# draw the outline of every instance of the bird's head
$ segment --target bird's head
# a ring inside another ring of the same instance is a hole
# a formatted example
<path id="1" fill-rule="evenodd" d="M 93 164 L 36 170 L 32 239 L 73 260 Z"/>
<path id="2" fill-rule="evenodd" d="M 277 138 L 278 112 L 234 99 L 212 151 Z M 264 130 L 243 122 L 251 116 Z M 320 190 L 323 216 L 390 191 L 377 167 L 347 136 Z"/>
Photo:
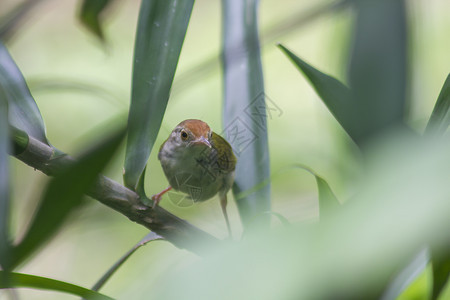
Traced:
<path id="1" fill-rule="evenodd" d="M 211 140 L 212 132 L 208 124 L 200 120 L 194 119 L 188 119 L 178 124 L 172 132 L 169 139 L 177 145 L 191 148 L 195 148 L 204 149 L 204 147 L 211 148 Z"/>

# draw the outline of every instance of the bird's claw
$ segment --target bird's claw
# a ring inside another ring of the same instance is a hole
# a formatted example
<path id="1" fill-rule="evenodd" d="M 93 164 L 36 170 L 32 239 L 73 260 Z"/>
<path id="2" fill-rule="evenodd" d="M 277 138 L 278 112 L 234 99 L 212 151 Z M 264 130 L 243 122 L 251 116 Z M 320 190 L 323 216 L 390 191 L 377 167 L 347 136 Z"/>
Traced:
<path id="1" fill-rule="evenodd" d="M 168 187 L 159 193 L 158 194 L 154 194 L 151 198 L 153 201 L 152 209 L 153 209 L 158 205 L 161 200 L 163 195 L 172 189 L 172 187 L 170 186 Z"/>
<path id="2" fill-rule="evenodd" d="M 153 202 L 152 209 L 155 209 L 156 206 L 158 206 L 161 199 L 161 195 L 157 194 L 156 194 L 152 196 L 151 199 Z"/>

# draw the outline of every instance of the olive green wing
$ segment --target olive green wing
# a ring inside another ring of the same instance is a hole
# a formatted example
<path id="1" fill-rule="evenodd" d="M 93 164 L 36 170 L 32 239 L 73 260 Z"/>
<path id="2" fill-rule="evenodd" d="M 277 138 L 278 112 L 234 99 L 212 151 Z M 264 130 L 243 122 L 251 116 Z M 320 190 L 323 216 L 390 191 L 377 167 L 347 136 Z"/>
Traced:
<path id="1" fill-rule="evenodd" d="M 237 160 L 229 143 L 222 137 L 216 133 L 212 132 L 211 138 L 213 147 L 217 150 L 217 162 L 220 168 L 221 169 L 228 172 L 231 172 L 235 170 Z"/>

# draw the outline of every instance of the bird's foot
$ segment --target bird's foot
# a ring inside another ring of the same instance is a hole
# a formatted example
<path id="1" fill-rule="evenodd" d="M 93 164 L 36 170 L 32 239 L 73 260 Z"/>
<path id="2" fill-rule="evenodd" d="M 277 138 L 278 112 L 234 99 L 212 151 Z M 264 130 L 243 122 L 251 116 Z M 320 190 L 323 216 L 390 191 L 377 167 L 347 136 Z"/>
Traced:
<path id="1" fill-rule="evenodd" d="M 152 207 L 153 209 L 158 205 L 161 200 L 163 195 L 172 189 L 172 188 L 170 185 L 169 187 L 165 189 L 159 193 L 155 194 L 151 197 L 151 200 L 153 200 L 153 204 Z"/>
<path id="2" fill-rule="evenodd" d="M 162 195 L 160 195 L 159 193 L 154 195 L 151 198 L 151 199 L 153 202 L 152 209 L 153 209 L 157 206 L 158 206 L 160 201 L 162 197 Z"/>

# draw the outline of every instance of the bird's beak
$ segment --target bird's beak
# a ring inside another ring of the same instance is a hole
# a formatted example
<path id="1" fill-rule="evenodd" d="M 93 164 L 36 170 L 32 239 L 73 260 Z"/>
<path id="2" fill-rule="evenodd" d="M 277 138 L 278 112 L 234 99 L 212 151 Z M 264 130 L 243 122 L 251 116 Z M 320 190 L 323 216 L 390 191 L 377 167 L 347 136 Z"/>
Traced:
<path id="1" fill-rule="evenodd" d="M 196 139 L 193 143 L 194 145 L 198 145 L 202 144 L 207 146 L 208 148 L 212 148 L 211 144 L 208 139 L 204 138 L 206 137 L 201 136 L 200 138 Z"/>

